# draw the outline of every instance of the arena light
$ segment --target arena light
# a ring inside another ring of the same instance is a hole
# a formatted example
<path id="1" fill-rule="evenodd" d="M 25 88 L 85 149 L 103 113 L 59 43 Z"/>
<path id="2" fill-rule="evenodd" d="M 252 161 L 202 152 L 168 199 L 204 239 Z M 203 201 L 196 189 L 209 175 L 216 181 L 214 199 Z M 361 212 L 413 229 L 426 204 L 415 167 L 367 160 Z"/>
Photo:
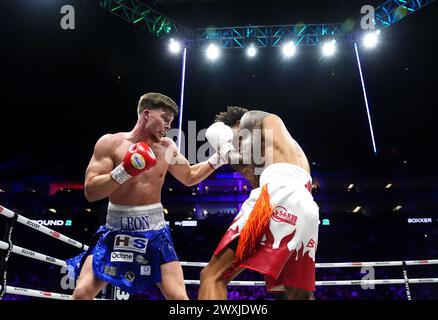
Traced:
<path id="1" fill-rule="evenodd" d="M 392 183 L 388 183 L 385 187 L 385 189 L 390 189 L 392 187 Z"/>
<path id="2" fill-rule="evenodd" d="M 403 207 L 404 206 L 398 205 L 392 210 L 395 212 L 396 212 L 400 211 Z"/>
<path id="3" fill-rule="evenodd" d="M 294 42 L 292 41 L 290 41 L 283 45 L 282 50 L 284 56 L 288 58 L 294 56 L 296 52 L 296 47 Z"/>
<path id="4" fill-rule="evenodd" d="M 363 38 L 362 42 L 365 48 L 372 48 L 376 46 L 378 42 L 378 37 L 380 33 L 380 30 L 376 30 L 378 31 L 370 32 L 366 33 Z"/>
<path id="5" fill-rule="evenodd" d="M 163 209 L 164 214 L 168 214 L 168 209 L 166 208 Z"/>
<path id="6" fill-rule="evenodd" d="M 49 208 L 48 211 L 54 213 L 58 212 L 55 210 L 57 209 L 52 208 Z"/>
<path id="7" fill-rule="evenodd" d="M 257 50 L 254 44 L 252 44 L 247 48 L 246 53 L 247 51 L 247 56 L 251 58 L 255 57 L 257 53 Z"/>
<path id="8" fill-rule="evenodd" d="M 357 213 L 363 208 L 360 206 L 358 206 L 353 209 L 353 213 Z"/>
<path id="9" fill-rule="evenodd" d="M 348 187 L 348 191 L 350 191 L 354 188 L 354 184 L 350 184 Z"/>
<path id="10" fill-rule="evenodd" d="M 325 56 L 331 56 L 335 53 L 336 49 L 335 42 L 336 44 L 336 40 L 331 40 L 329 41 L 324 43 L 322 47 L 322 51 Z"/>
<path id="11" fill-rule="evenodd" d="M 169 42 L 169 51 L 173 54 L 178 54 L 180 52 L 181 48 L 181 43 L 176 40 L 172 38 L 171 38 Z"/>
<path id="12" fill-rule="evenodd" d="M 212 44 L 210 44 L 207 49 L 206 52 L 207 58 L 212 61 L 217 59 L 219 57 L 220 53 L 219 49 L 216 45 Z"/>

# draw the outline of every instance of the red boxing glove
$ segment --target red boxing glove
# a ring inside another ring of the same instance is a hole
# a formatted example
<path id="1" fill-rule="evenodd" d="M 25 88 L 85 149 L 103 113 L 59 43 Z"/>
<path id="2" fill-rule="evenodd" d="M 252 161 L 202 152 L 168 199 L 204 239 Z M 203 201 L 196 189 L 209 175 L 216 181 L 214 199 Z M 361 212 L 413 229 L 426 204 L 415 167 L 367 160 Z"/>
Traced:
<path id="1" fill-rule="evenodd" d="M 117 183 L 122 184 L 132 177 L 138 175 L 144 171 L 155 165 L 157 160 L 151 148 L 147 144 L 142 142 L 137 143 L 132 145 L 131 146 L 126 153 L 123 160 L 115 169 L 111 171 L 111 176 Z"/>

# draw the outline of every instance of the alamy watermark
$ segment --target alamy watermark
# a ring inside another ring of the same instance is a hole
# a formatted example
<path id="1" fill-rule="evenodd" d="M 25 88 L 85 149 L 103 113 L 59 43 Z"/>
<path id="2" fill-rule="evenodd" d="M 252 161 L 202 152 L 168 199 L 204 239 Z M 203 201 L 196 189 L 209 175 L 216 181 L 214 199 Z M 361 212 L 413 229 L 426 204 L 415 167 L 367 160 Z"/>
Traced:
<path id="1" fill-rule="evenodd" d="M 239 157 L 230 157 L 229 164 L 253 165 L 260 166 L 272 159 L 273 145 L 273 134 L 272 130 L 253 129 L 253 130 L 243 129 L 235 132 L 232 143 Z M 192 164 L 208 160 L 212 155 L 218 151 L 213 149 L 206 139 L 206 128 L 197 131 L 196 125 L 196 121 L 188 121 L 188 126 L 187 137 L 185 132 L 181 132 L 180 148 L 179 152 Z M 168 164 L 182 164 L 185 160 L 178 156 L 170 146 L 165 152 L 165 159 Z M 168 131 L 167 136 L 178 144 L 179 129 L 172 129 Z"/>
<path id="2" fill-rule="evenodd" d="M 73 6 L 69 5 L 64 5 L 63 7 L 62 5 L 60 12 L 63 16 L 62 16 L 60 21 L 60 25 L 63 30 L 74 30 L 75 28 L 75 11 Z"/>
<path id="3" fill-rule="evenodd" d="M 362 274 L 366 274 L 360 279 L 363 280 L 375 280 L 375 271 L 374 267 L 370 266 L 372 267 L 362 267 L 360 273 Z M 375 284 L 361 284 L 361 288 L 364 290 L 371 289 L 375 289 Z"/>
<path id="4" fill-rule="evenodd" d="M 361 19 L 360 24 L 361 29 L 366 30 L 374 30 L 376 29 L 375 22 L 375 10 L 373 6 L 369 5 L 365 5 L 361 7 L 360 13 L 364 15 Z"/>

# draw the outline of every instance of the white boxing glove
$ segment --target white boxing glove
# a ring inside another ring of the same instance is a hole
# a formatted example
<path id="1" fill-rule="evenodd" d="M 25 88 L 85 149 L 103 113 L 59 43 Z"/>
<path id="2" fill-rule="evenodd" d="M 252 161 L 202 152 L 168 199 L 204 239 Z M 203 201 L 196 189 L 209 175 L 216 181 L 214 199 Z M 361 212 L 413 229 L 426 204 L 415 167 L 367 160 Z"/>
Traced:
<path id="1" fill-rule="evenodd" d="M 233 136 L 233 132 L 231 128 L 222 122 L 215 122 L 207 129 L 206 133 L 206 137 L 208 141 L 212 146 L 220 155 L 223 159 L 227 159 L 227 154 L 232 150 L 236 150 L 232 144 Z"/>

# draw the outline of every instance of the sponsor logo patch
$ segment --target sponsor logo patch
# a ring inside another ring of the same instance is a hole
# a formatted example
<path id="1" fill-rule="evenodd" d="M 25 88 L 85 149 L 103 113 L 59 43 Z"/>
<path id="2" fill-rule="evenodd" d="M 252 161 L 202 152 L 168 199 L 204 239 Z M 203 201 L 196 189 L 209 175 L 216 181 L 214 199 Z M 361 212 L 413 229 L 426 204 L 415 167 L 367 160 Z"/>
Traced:
<path id="1" fill-rule="evenodd" d="M 108 266 L 104 266 L 104 273 L 109 275 L 112 276 L 116 276 L 117 270 L 117 268 L 116 267 Z"/>
<path id="2" fill-rule="evenodd" d="M 115 236 L 114 245 L 114 250 L 126 250 L 138 252 L 143 253 L 145 254 L 148 241 L 146 238 L 134 237 L 128 235 L 120 234 Z"/>
<path id="3" fill-rule="evenodd" d="M 310 239 L 310 240 L 306 246 L 307 247 L 311 248 L 315 248 L 316 242 L 312 239 Z"/>
<path id="4" fill-rule="evenodd" d="M 136 255 L 135 258 L 136 263 L 141 264 L 147 264 L 148 262 L 149 261 L 145 259 L 143 255 Z"/>
<path id="5" fill-rule="evenodd" d="M 140 266 L 140 275 L 143 275 L 150 276 L 151 272 L 151 266 L 147 265 L 145 266 Z"/>
<path id="6" fill-rule="evenodd" d="M 295 226 L 297 221 L 297 216 L 291 213 L 285 208 L 281 206 L 278 206 L 274 208 L 272 216 L 272 219 L 277 222 L 284 222 Z"/>
<path id="7" fill-rule="evenodd" d="M 30 256 L 35 256 L 35 252 L 28 250 L 23 248 L 22 251 L 23 254 Z"/>
<path id="8" fill-rule="evenodd" d="M 29 220 L 25 223 L 28 225 L 36 229 L 39 229 L 40 227 L 40 225 L 39 224 L 34 222 L 30 220 Z"/>
<path id="9" fill-rule="evenodd" d="M 131 157 L 131 163 L 135 168 L 140 170 L 145 168 L 145 161 L 144 157 L 140 154 L 138 153 L 134 153 Z"/>
<path id="10" fill-rule="evenodd" d="M 135 277 L 135 276 L 134 272 L 130 271 L 127 271 L 125 274 L 125 278 L 129 281 L 131 282 L 134 281 Z"/>
<path id="11" fill-rule="evenodd" d="M 115 252 L 111 252 L 111 257 L 110 261 L 113 262 L 133 262 L 134 257 L 134 253 L 130 252 L 119 252 L 113 251 Z"/>
<path id="12" fill-rule="evenodd" d="M 60 233 L 55 231 L 52 231 L 51 234 L 53 237 L 58 238 L 60 237 Z"/>

